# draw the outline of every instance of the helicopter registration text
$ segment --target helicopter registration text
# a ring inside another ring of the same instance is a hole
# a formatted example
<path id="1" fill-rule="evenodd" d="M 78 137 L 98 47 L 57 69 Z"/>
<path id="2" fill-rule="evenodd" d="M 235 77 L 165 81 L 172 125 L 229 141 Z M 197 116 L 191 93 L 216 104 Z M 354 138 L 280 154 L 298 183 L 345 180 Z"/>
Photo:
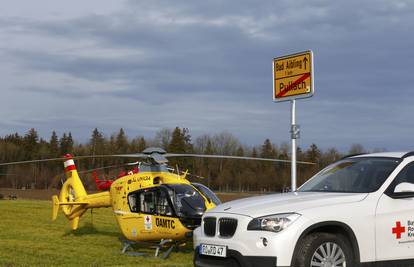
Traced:
<path id="1" fill-rule="evenodd" d="M 160 218 L 156 218 L 156 226 L 159 227 L 173 229 L 175 229 L 175 221 L 173 220 Z"/>

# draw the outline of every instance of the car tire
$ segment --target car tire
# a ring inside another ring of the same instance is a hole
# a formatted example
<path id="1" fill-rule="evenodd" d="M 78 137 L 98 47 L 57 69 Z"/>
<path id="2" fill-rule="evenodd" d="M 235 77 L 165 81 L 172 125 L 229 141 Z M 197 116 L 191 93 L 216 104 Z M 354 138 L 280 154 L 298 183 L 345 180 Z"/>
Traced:
<path id="1" fill-rule="evenodd" d="M 292 267 L 303 267 L 326 266 L 322 263 L 327 262 L 331 267 L 334 262 L 335 263 L 334 267 L 349 266 L 356 266 L 351 244 L 350 243 L 347 237 L 341 234 L 326 233 L 322 232 L 318 232 L 307 235 L 299 242 L 299 246 L 294 259 Z M 346 264 L 340 263 L 344 260 Z"/>

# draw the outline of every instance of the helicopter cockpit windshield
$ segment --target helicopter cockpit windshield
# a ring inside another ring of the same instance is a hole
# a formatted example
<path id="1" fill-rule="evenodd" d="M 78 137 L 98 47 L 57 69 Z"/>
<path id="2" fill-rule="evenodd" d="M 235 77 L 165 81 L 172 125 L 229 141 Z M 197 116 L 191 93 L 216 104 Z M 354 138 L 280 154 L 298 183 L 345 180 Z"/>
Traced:
<path id="1" fill-rule="evenodd" d="M 184 184 L 171 184 L 167 185 L 162 185 L 167 188 L 175 206 L 176 212 L 179 217 L 190 218 L 201 218 L 201 217 L 206 209 L 204 199 L 197 190 L 193 189 L 195 188 L 190 185 Z"/>
<path id="2" fill-rule="evenodd" d="M 204 188 L 200 189 L 200 184 L 195 185 L 185 184 L 161 184 L 160 186 L 142 189 L 132 192 L 128 196 L 128 202 L 131 212 L 150 214 L 161 216 L 165 216 L 178 217 L 185 227 L 192 229 L 198 227 L 201 223 L 201 218 L 206 210 L 206 200 L 219 205 L 219 201 L 212 191 Z M 202 193 L 206 198 L 201 195 Z"/>
<path id="3" fill-rule="evenodd" d="M 220 204 L 221 204 L 221 202 L 219 198 L 206 186 L 202 185 L 204 184 L 196 183 L 192 183 L 193 186 L 205 196 L 208 200 L 209 201 L 213 202 L 216 206 Z"/>

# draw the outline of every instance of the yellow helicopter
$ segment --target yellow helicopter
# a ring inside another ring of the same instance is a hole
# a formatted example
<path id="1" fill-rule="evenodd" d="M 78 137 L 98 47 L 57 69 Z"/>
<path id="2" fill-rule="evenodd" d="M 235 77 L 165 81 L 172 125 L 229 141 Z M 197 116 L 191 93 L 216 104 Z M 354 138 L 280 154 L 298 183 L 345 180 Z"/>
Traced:
<path id="1" fill-rule="evenodd" d="M 88 209 L 111 207 L 123 236 L 125 237 L 122 252 L 126 252 L 134 244 L 148 244 L 156 248 L 155 256 L 159 256 L 161 247 L 169 247 L 162 257 L 167 258 L 172 250 L 185 243 L 192 235 L 192 231 L 201 224 L 201 218 L 204 212 L 220 204 L 219 198 L 207 187 L 198 183 L 192 183 L 187 179 L 188 171 L 182 174 L 173 172 L 167 165 L 169 157 L 192 157 L 257 160 L 279 162 L 291 162 L 287 160 L 217 155 L 191 154 L 173 154 L 159 148 L 148 148 L 139 154 L 104 155 L 96 156 L 85 156 L 73 157 L 68 154 L 63 158 L 26 161 L 0 164 L 0 166 L 4 165 L 62 160 L 64 161 L 66 180 L 63 184 L 59 196 L 52 196 L 52 220 L 56 219 L 60 208 L 70 222 L 71 230 L 77 230 L 80 218 Z M 130 172 L 111 182 L 108 187 L 108 191 L 91 194 L 87 193 L 78 173 L 75 163 L 75 159 L 93 158 L 98 157 L 141 158 L 138 172 Z M 305 164 L 314 164 L 307 162 L 297 162 Z M 136 252 L 132 255 L 142 255 Z"/>

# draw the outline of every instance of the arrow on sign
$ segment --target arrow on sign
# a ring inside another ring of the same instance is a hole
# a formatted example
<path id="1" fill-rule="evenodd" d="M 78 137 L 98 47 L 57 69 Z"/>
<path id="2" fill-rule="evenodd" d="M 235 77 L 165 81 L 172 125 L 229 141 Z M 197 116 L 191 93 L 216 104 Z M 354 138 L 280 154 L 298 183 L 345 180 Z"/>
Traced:
<path id="1" fill-rule="evenodd" d="M 305 71 L 307 69 L 306 65 L 307 67 L 307 62 L 308 60 L 305 56 L 303 60 L 304 62 L 304 67 Z"/>

